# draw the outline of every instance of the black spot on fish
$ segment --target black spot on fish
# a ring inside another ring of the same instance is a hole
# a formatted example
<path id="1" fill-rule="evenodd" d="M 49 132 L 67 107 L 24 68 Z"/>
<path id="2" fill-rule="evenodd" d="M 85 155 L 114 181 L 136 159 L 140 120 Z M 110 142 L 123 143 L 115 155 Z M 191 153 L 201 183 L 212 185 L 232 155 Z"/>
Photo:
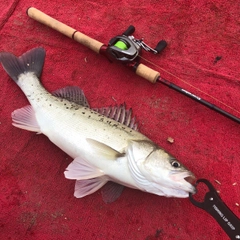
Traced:
<path id="1" fill-rule="evenodd" d="M 69 107 L 66 107 L 66 109 L 69 109 Z"/>
<path id="2" fill-rule="evenodd" d="M 85 114 L 85 112 L 82 112 L 82 114 Z"/>
<path id="3" fill-rule="evenodd" d="M 104 118 L 100 118 L 99 121 L 102 122 L 104 121 Z M 100 116 L 101 116 L 101 115 L 100 114 Z"/>
<path id="4" fill-rule="evenodd" d="M 49 104 L 49 106 L 52 106 L 52 104 Z"/>
<path id="5" fill-rule="evenodd" d="M 89 114 L 88 119 L 91 118 L 91 114 L 90 116 Z"/>

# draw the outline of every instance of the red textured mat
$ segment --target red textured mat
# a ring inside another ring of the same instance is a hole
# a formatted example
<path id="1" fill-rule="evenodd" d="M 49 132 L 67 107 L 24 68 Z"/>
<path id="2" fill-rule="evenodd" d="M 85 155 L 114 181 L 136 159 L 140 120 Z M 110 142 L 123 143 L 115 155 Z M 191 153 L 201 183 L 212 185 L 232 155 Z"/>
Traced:
<path id="1" fill-rule="evenodd" d="M 19 56 L 33 47 L 42 46 L 47 52 L 42 79 L 44 86 L 50 91 L 69 85 L 77 85 L 83 89 L 92 107 L 98 107 L 126 103 L 128 107 L 132 107 L 139 123 L 140 131 L 170 152 L 193 171 L 197 177 L 209 179 L 219 191 L 221 197 L 236 215 L 240 218 L 240 183 L 239 179 L 240 165 L 239 154 L 240 130 L 238 124 L 160 84 L 152 84 L 142 79 L 123 66 L 111 63 L 102 56 L 95 53 L 80 44 L 29 18 L 26 14 L 27 7 L 32 6 L 103 43 L 107 43 L 114 36 L 121 34 L 131 23 L 136 27 L 135 36 L 143 39 L 153 48 L 159 40 L 164 39 L 169 43 L 167 47 L 159 56 L 144 52 L 143 57 L 182 79 L 177 79 L 170 74 L 144 61 L 143 63 L 161 72 L 162 76 L 178 85 L 240 117 L 240 80 L 239 76 L 240 30 L 239 18 L 240 6 L 238 1 L 176 1 L 172 0 L 164 1 L 75 1 L 71 0 L 59 1 L 37 1 L 9 0 L 0 2 L 0 51 L 9 51 Z M 103 202 L 99 191 L 82 199 L 77 199 L 73 196 L 74 182 L 64 178 L 63 172 L 71 160 L 66 154 L 52 144 L 45 136 L 18 129 L 11 125 L 11 112 L 26 105 L 27 101 L 20 89 L 7 75 L 1 66 L 0 126 L 0 239 L 147 239 L 227 239 L 226 235 L 210 215 L 192 205 L 188 199 L 164 198 L 127 188 L 116 202 L 109 204 Z M 173 145 L 166 141 L 169 136 L 175 139 Z"/>

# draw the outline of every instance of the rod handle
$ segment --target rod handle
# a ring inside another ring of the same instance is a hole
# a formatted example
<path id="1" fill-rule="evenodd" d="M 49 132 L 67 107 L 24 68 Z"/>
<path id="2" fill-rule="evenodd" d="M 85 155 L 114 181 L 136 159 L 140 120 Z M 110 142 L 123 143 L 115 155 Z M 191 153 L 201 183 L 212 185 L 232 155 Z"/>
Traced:
<path id="1" fill-rule="evenodd" d="M 83 45 L 89 48 L 94 51 L 94 52 L 99 53 L 100 49 L 104 44 L 94 39 L 93 39 L 69 26 L 53 18 L 37 9 L 33 7 L 29 7 L 27 10 L 27 15 L 31 18 L 55 30 L 63 34 L 68 37 L 73 39 Z"/>
<path id="2" fill-rule="evenodd" d="M 150 68 L 145 65 L 140 63 L 137 67 L 136 69 L 136 73 L 139 77 L 140 76 L 153 83 L 156 83 L 157 79 L 160 77 L 160 73 Z"/>

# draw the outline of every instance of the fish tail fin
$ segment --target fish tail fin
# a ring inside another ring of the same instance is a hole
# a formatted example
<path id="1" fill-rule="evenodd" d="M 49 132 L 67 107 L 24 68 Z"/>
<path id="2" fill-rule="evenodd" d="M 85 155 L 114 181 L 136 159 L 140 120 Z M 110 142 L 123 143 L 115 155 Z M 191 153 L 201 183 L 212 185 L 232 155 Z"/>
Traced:
<path id="1" fill-rule="evenodd" d="M 17 82 L 20 75 L 26 73 L 30 72 L 33 73 L 39 78 L 41 74 L 44 63 L 45 55 L 45 50 L 41 47 L 37 47 L 39 48 L 34 48 L 28 51 L 19 57 L 7 52 L 1 52 L 0 55 L 0 61 L 3 67 L 10 77 L 16 82 Z"/>

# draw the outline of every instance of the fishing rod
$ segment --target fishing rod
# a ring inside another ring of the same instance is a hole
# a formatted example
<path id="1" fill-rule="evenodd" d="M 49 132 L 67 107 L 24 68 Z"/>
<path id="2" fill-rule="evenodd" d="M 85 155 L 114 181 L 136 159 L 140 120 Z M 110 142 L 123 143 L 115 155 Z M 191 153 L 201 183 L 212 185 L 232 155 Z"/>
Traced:
<path id="1" fill-rule="evenodd" d="M 215 111 L 228 118 L 240 124 L 240 118 L 239 118 L 215 105 L 209 102 L 179 86 L 161 77 L 159 72 L 156 71 L 141 63 L 140 62 L 140 54 L 142 49 L 146 51 L 150 52 L 154 54 L 159 54 L 167 45 L 166 41 L 162 40 L 159 42 L 155 48 L 152 48 L 143 41 L 143 39 L 137 39 L 132 35 L 135 31 L 135 27 L 131 25 L 124 33 L 113 38 L 109 41 L 108 46 L 86 35 L 51 17 L 37 9 L 33 7 L 27 8 L 27 15 L 33 19 L 59 32 L 89 48 L 95 52 L 103 55 L 107 57 L 110 61 L 114 61 L 121 62 L 134 71 L 138 75 L 153 83 L 157 82 L 167 86 L 172 89 Z M 232 109 L 234 108 L 227 106 Z"/>
<path id="2" fill-rule="evenodd" d="M 140 63 L 140 53 L 142 49 L 157 54 L 161 52 L 168 44 L 163 40 L 161 40 L 154 49 L 149 46 L 141 39 L 137 39 L 132 35 L 135 30 L 134 26 L 129 26 L 127 30 L 121 35 L 119 35 L 111 39 L 107 45 L 89 37 L 84 34 L 49 16 L 33 7 L 30 7 L 27 11 L 28 16 L 52 28 L 96 52 L 105 56 L 112 61 L 118 61 L 123 63 L 127 66 L 135 71 L 137 75 L 138 75 L 153 83 L 159 82 L 192 99 L 239 123 L 240 123 L 240 119 L 207 101 L 172 83 L 167 80 L 160 77 L 160 73 Z M 209 191 L 205 194 L 203 202 L 199 202 L 189 193 L 189 198 L 192 204 L 208 212 L 219 224 L 228 236 L 232 239 L 240 239 L 240 220 L 228 207 L 222 200 L 213 186 L 207 179 L 198 179 L 196 183 L 196 188 L 199 183 L 205 184 L 208 188 Z"/>

